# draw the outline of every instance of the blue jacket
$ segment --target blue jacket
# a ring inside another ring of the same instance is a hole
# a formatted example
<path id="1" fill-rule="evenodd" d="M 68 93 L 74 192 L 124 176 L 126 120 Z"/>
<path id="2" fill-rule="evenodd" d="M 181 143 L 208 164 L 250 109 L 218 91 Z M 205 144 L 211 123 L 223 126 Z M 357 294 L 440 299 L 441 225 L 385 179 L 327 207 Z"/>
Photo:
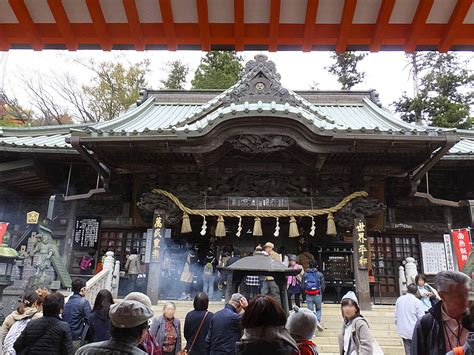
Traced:
<path id="1" fill-rule="evenodd" d="M 82 339 L 81 338 L 84 330 L 85 324 L 91 311 L 91 307 L 88 301 L 79 294 L 73 294 L 65 305 L 63 314 L 62 319 L 69 324 L 70 328 L 71 328 L 72 338 L 73 341 Z"/>
<path id="2" fill-rule="evenodd" d="M 213 355 L 234 355 L 236 350 L 236 343 L 241 339 L 241 316 L 237 313 L 235 308 L 231 304 L 226 304 L 224 309 L 217 312 L 213 316 L 205 343 L 208 354 Z"/>
<path id="3" fill-rule="evenodd" d="M 90 342 L 98 342 L 108 340 L 110 339 L 111 322 L 109 318 L 104 319 L 100 313 L 93 310 L 89 315 L 88 319 L 89 327 L 89 331 L 86 339 Z"/>
<path id="4" fill-rule="evenodd" d="M 165 317 L 161 316 L 157 318 L 154 318 L 152 324 L 150 328 L 150 332 L 156 339 L 161 348 L 163 346 L 166 333 L 165 327 L 166 323 Z M 175 327 L 177 335 L 177 341 L 175 350 L 175 354 L 178 354 L 182 350 L 181 329 L 181 324 L 179 319 L 175 318 L 173 320 L 173 326 Z"/>

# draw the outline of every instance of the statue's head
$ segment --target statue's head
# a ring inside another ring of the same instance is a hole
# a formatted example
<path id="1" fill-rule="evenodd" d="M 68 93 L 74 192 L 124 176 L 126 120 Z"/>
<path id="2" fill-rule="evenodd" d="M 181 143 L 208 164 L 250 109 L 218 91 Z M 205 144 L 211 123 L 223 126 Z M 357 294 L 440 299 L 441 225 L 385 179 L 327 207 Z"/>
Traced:
<path id="1" fill-rule="evenodd" d="M 7 245 L 10 245 L 11 236 L 9 232 L 7 231 L 6 231 L 3 237 L 3 243 Z"/>

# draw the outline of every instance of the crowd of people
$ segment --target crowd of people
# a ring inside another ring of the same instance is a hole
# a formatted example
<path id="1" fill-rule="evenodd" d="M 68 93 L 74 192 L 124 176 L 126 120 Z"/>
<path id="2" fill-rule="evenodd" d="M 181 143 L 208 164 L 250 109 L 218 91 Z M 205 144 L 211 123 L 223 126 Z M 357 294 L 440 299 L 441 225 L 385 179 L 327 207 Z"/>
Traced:
<path id="1" fill-rule="evenodd" d="M 131 292 L 121 302 L 115 303 L 111 293 L 103 289 L 97 294 L 93 306 L 86 298 L 87 292 L 85 280 L 77 279 L 72 282 L 72 293 L 65 302 L 64 294 L 41 289 L 26 293 L 17 309 L 6 317 L 0 331 L 1 348 L 4 355 L 23 354 L 47 354 L 56 355 L 82 354 L 217 355 L 284 355 L 317 355 L 317 347 L 313 340 L 321 320 L 321 306 L 324 287 L 324 277 L 317 269 L 315 260 L 306 254 L 307 259 L 273 252 L 273 246 L 268 243 L 260 250 L 256 250 L 256 254 L 288 262 L 288 268 L 301 269 L 300 273 L 287 278 L 289 305 L 294 296 L 295 304 L 288 314 L 281 305 L 280 294 L 275 291 L 272 278 L 259 279 L 259 284 L 251 297 L 238 293 L 231 294 L 224 308 L 215 313 L 209 311 L 209 295 L 202 291 L 194 296 L 193 309 L 186 315 L 183 329 L 177 316 L 175 303 L 167 301 L 158 317 L 154 314 L 149 297 L 143 293 Z M 428 284 L 425 275 L 419 274 L 414 283 L 407 286 L 407 293 L 397 299 L 395 310 L 395 322 L 407 355 L 443 355 L 474 354 L 474 304 L 469 308 L 470 278 L 463 273 L 452 271 L 442 271 L 435 276 L 435 287 Z M 341 355 L 376 355 L 384 353 L 373 337 L 368 320 L 362 316 L 357 297 L 352 290 L 342 296 L 341 305 L 342 320 L 338 340 Z M 307 307 L 301 307 L 300 295 L 305 295 Z M 252 281 L 245 280 L 250 286 Z"/>

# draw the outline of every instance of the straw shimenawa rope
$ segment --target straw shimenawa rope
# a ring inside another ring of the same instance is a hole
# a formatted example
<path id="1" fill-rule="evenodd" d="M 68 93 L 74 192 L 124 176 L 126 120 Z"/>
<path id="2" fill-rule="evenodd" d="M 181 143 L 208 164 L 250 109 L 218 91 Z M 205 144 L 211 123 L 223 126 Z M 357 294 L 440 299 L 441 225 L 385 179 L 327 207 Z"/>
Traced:
<path id="1" fill-rule="evenodd" d="M 332 207 L 322 209 L 306 210 L 211 210 L 191 209 L 184 205 L 174 194 L 162 189 L 155 188 L 151 191 L 157 194 L 161 194 L 169 199 L 184 213 L 189 215 L 212 216 L 233 217 L 237 218 L 242 217 L 257 217 L 261 218 L 280 217 L 313 217 L 335 213 L 340 210 L 351 201 L 357 198 L 364 198 L 368 197 L 368 193 L 364 191 L 355 192 L 347 196 L 336 205 Z"/>

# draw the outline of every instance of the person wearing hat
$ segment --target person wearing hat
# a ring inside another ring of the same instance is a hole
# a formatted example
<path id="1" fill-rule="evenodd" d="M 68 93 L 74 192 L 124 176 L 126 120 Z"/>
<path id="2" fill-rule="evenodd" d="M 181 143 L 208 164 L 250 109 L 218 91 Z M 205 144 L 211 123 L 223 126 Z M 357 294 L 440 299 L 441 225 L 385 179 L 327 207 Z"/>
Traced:
<path id="1" fill-rule="evenodd" d="M 262 294 L 274 297 L 277 301 L 281 303 L 281 298 L 279 288 L 275 281 L 273 277 L 269 276 L 266 276 L 262 286 L 261 292 Z M 276 261 L 281 263 L 281 255 L 277 253 L 273 250 L 274 248 L 274 244 L 268 241 L 263 247 L 264 252 L 271 258 Z"/>
<path id="2" fill-rule="evenodd" d="M 295 305 L 287 320 L 286 327 L 297 344 L 299 350 L 301 355 L 318 355 L 316 344 L 312 340 L 316 330 L 318 322 L 315 313 L 305 308 L 300 308 Z"/>
<path id="3" fill-rule="evenodd" d="M 292 307 L 292 297 L 294 296 L 296 306 L 300 307 L 300 297 L 302 290 L 301 284 L 304 271 L 302 267 L 298 263 L 298 257 L 295 255 L 289 255 L 289 268 L 292 269 L 300 270 L 300 274 L 293 276 L 289 276 L 287 279 L 287 283 L 288 291 L 287 289 L 288 299 L 288 303 L 290 310 Z"/>
<path id="4" fill-rule="evenodd" d="M 161 348 L 155 337 L 151 334 L 149 329 L 148 329 L 142 341 L 137 347 L 144 351 L 150 355 L 161 355 Z M 125 300 L 136 301 L 140 302 L 151 309 L 152 309 L 152 304 L 150 298 L 146 295 L 142 293 L 138 292 L 131 292 L 123 299 Z"/>
<path id="5" fill-rule="evenodd" d="M 147 332 L 149 321 L 154 315 L 152 309 L 140 302 L 132 300 L 125 300 L 122 302 L 111 306 L 109 313 L 112 325 L 111 330 L 111 339 L 106 341 L 93 343 L 81 347 L 76 353 L 76 355 L 111 354 L 145 355 L 148 354 L 136 346 L 141 343 Z"/>
<path id="6" fill-rule="evenodd" d="M 374 354 L 373 343 L 373 339 L 367 321 L 361 316 L 358 300 L 354 292 L 349 290 L 343 297 L 341 303 L 341 310 L 344 321 L 343 329 L 338 336 L 338 341 L 341 355 L 370 355 Z"/>

